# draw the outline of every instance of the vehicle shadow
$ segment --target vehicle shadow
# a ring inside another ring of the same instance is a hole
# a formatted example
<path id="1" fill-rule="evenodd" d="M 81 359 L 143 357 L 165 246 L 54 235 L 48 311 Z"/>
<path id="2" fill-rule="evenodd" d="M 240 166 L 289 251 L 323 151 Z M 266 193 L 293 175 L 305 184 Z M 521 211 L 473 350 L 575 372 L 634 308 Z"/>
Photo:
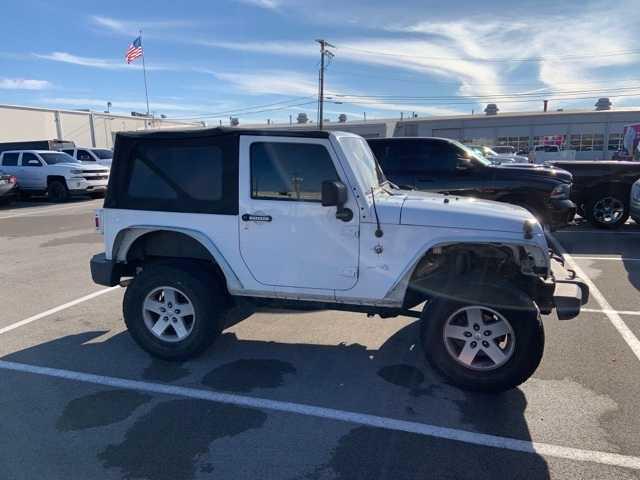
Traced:
<path id="1" fill-rule="evenodd" d="M 421 348 L 415 344 L 419 328 L 417 322 L 400 329 L 376 350 L 357 344 L 324 345 L 238 338 L 235 333 L 225 332 L 204 355 L 190 362 L 172 363 L 151 359 L 134 344 L 126 331 L 112 336 L 103 331 L 90 331 L 62 337 L 6 355 L 2 360 L 139 380 L 176 384 L 239 394 L 381 416 L 419 423 L 502 436 L 527 441 L 532 438 L 524 413 L 527 407 L 527 400 L 520 388 L 494 395 L 465 392 L 445 383 L 424 363 Z M 539 455 L 486 447 L 410 433 L 356 424 L 337 439 L 325 462 L 311 467 L 301 478 L 388 479 L 443 478 L 550 478 L 547 462 Z M 167 472 L 180 478 L 194 478 L 203 450 L 202 446 L 176 454 L 187 456 L 177 463 L 191 467 L 173 472 L 171 453 L 151 458 L 146 455 L 153 431 L 143 435 L 145 427 L 137 422 L 132 425 L 122 444 L 111 445 L 96 454 L 106 467 L 117 467 L 135 477 L 145 477 L 158 470 L 157 462 L 167 462 Z M 163 417 L 175 415 L 175 423 L 163 419 L 163 434 L 179 445 L 189 445 L 192 438 L 205 434 L 181 428 L 185 405 L 178 405 L 175 410 L 164 408 Z M 64 411 L 65 425 L 74 425 L 73 398 Z M 111 405 L 101 416 L 102 425 L 109 425 L 108 414 L 115 409 Z M 302 444 L 296 455 L 305 455 Z M 226 421 L 235 422 L 232 411 Z M 276 432 L 275 437 L 293 432 Z M 124 415 L 119 411 L 114 422 Z M 99 403 L 91 407 L 100 410 Z M 122 454 L 126 442 L 127 454 Z M 144 418 L 158 418 L 150 414 Z"/>

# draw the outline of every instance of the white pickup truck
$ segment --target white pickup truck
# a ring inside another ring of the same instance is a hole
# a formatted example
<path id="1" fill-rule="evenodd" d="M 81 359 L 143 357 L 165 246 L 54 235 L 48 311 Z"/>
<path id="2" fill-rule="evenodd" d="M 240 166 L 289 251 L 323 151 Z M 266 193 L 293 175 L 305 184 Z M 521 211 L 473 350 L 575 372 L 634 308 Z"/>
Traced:
<path id="1" fill-rule="evenodd" d="M 16 177 L 22 195 L 46 193 L 50 201 L 61 202 L 68 200 L 73 194 L 87 194 L 93 196 L 102 196 L 106 190 L 109 174 L 109 168 L 98 165 L 87 165 L 62 152 L 41 150 L 22 150 L 18 151 L 4 151 L 0 156 L 0 168 L 5 172 Z"/>
<path id="2" fill-rule="evenodd" d="M 364 138 L 343 132 L 216 129 L 118 133 L 105 206 L 96 212 L 96 222 L 104 237 L 104 251 L 90 260 L 93 281 L 103 285 L 127 285 L 123 308 L 125 324 L 139 345 L 153 355 L 166 359 L 189 359 L 207 348 L 225 327 L 225 314 L 240 297 L 255 304 L 303 310 L 312 308 L 343 310 L 390 317 L 403 315 L 421 319 L 420 339 L 427 359 L 449 381 L 463 388 L 497 392 L 514 387 L 531 376 L 542 358 L 544 337 L 540 314 L 549 314 L 555 309 L 559 319 L 575 318 L 588 297 L 588 286 L 562 267 L 550 252 L 542 227 L 528 211 L 514 205 L 438 194 L 398 190 L 386 180 Z"/>
<path id="3" fill-rule="evenodd" d="M 538 164 L 543 164 L 548 161 L 562 161 L 575 160 L 576 156 L 576 151 L 574 150 L 563 149 L 557 145 L 536 145 L 529 153 L 528 160 L 529 158 L 529 163 Z"/>

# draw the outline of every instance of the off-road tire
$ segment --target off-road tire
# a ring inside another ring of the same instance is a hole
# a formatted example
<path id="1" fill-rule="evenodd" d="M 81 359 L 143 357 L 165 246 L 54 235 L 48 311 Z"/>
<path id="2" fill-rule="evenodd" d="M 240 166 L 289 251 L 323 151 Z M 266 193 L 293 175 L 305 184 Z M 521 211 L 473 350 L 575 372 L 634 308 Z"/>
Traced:
<path id="1" fill-rule="evenodd" d="M 538 310 L 533 303 L 518 308 L 510 309 L 486 305 L 504 316 L 509 322 L 514 332 L 515 341 L 513 354 L 505 364 L 489 371 L 477 371 L 458 363 L 448 352 L 445 343 L 443 331 L 448 318 L 459 309 L 471 305 L 448 299 L 436 298 L 427 303 L 421 315 L 421 342 L 426 359 L 433 368 L 444 377 L 446 381 L 464 390 L 496 393 L 508 390 L 516 387 L 528 379 L 536 370 L 542 358 L 544 347 L 544 331 Z"/>
<path id="2" fill-rule="evenodd" d="M 584 213 L 587 219 L 594 227 L 604 229 L 616 229 L 622 226 L 626 222 L 629 217 L 630 206 L 629 203 L 629 194 L 625 194 L 620 191 L 612 191 L 604 190 L 597 193 L 587 200 L 584 206 Z M 616 199 L 624 206 L 624 214 L 614 223 L 605 223 L 600 221 L 596 218 L 594 209 L 597 203 L 608 196 Z"/>
<path id="3" fill-rule="evenodd" d="M 47 196 L 48 200 L 55 203 L 59 203 L 66 202 L 70 198 L 70 194 L 68 189 L 66 185 L 63 181 L 57 180 L 53 180 L 48 183 L 47 189 Z"/>
<path id="4" fill-rule="evenodd" d="M 123 306 L 123 314 L 125 323 L 131 335 L 138 345 L 153 356 L 167 360 L 184 360 L 192 358 L 203 352 L 220 334 L 224 326 L 225 315 L 229 303 L 221 280 L 215 273 L 205 270 L 195 262 L 172 262 L 146 265 L 141 273 L 134 278 L 125 291 Z M 172 287 L 184 292 L 192 303 L 195 313 L 194 325 L 188 337 L 178 342 L 166 342 L 156 337 L 145 324 L 143 313 L 144 300 L 150 292 L 162 286 Z"/>

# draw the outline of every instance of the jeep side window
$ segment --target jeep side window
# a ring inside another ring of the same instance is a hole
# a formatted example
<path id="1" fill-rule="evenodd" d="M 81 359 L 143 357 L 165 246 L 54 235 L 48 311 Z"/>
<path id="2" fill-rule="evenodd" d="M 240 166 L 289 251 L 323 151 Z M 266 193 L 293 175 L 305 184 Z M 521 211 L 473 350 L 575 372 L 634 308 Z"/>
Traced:
<path id="1" fill-rule="evenodd" d="M 321 186 L 323 181 L 339 179 L 331 158 L 326 148 L 322 145 L 312 144 L 276 142 L 256 142 L 251 144 L 250 153 L 251 183 L 251 197 L 255 199 L 274 200 L 306 201 L 321 202 Z"/>
<path id="2" fill-rule="evenodd" d="M 219 147 L 211 145 L 202 146 L 184 145 L 162 145 L 151 143 L 137 148 L 135 156 L 128 193 L 131 197 L 168 199 L 201 200 L 215 201 L 220 199 L 222 194 L 222 154 Z"/>

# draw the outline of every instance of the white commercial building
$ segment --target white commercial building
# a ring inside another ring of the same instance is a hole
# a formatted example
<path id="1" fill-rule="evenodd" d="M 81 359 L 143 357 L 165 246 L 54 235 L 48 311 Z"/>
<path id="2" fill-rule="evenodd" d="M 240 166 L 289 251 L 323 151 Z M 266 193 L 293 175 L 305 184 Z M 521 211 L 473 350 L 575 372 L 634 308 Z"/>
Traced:
<path id="1" fill-rule="evenodd" d="M 527 151 L 535 145 L 558 139 L 563 142 L 566 148 L 576 150 L 576 159 L 595 160 L 610 159 L 615 152 L 621 149 L 624 126 L 633 123 L 640 123 L 640 109 L 595 110 L 501 113 L 490 115 L 485 114 L 399 119 L 386 119 L 351 122 L 325 122 L 325 128 L 329 130 L 343 130 L 359 134 L 367 138 L 401 136 L 430 136 L 451 138 L 467 143 L 490 145 L 511 145 L 520 151 Z M 293 128 L 318 128 L 315 124 L 294 124 Z M 270 127 L 283 128 L 292 128 L 288 125 L 272 125 Z"/>
<path id="2" fill-rule="evenodd" d="M 52 109 L 26 106 L 0 105 L 0 142 L 12 142 L 36 140 L 50 140 L 55 139 L 73 141 L 77 146 L 109 148 L 113 147 L 114 134 L 119 131 L 141 130 L 147 128 L 164 128 L 192 126 L 192 124 L 164 119 L 87 111 Z"/>

